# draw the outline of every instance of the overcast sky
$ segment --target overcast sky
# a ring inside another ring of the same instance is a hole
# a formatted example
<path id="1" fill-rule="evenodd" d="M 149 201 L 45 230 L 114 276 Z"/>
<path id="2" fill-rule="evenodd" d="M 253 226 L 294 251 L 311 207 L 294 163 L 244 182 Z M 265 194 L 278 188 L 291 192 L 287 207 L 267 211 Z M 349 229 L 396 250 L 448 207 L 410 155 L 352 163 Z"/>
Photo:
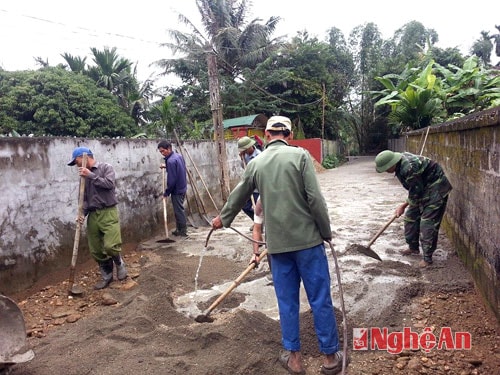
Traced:
<path id="1" fill-rule="evenodd" d="M 81 1 L 59 0 L 1 0 L 0 5 L 0 66 L 6 70 L 38 69 L 33 57 L 40 57 L 54 66 L 65 61 L 59 56 L 65 52 L 76 56 L 87 57 L 87 62 L 91 63 L 90 48 L 117 47 L 118 54 L 138 64 L 138 78 L 143 80 L 159 72 L 158 68 L 148 66 L 154 61 L 171 56 L 168 48 L 158 46 L 162 42 L 169 41 L 166 29 L 182 29 L 174 10 L 188 17 L 191 21 L 198 23 L 200 18 L 194 0 L 144 0 L 137 2 L 110 0 L 91 0 Z M 415 2 L 406 2 L 387 0 L 349 0 L 341 2 L 322 0 L 292 1 L 288 0 L 253 0 L 250 19 L 260 18 L 266 21 L 273 15 L 283 18 L 274 36 L 285 35 L 292 38 L 298 31 L 307 30 L 310 34 L 324 40 L 327 28 L 336 27 L 343 32 L 346 38 L 354 27 L 370 22 L 376 23 L 384 38 L 390 38 L 396 30 L 412 20 L 420 21 L 426 28 L 434 28 L 441 39 L 437 45 L 442 48 L 458 47 L 465 55 L 483 30 L 493 34 L 499 33 L 494 26 L 500 23 L 500 2 L 496 0 L 485 0 L 465 6 L 456 1 L 438 0 L 422 0 Z M 499 61 L 492 51 L 492 61 Z"/>

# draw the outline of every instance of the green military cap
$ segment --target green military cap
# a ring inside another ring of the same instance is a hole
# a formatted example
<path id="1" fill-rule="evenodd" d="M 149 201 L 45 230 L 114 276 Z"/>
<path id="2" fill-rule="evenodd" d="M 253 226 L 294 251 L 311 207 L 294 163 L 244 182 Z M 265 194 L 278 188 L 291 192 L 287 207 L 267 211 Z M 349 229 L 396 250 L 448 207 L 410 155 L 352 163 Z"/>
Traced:
<path id="1" fill-rule="evenodd" d="M 402 154 L 398 152 L 394 152 L 389 150 L 386 150 L 381 152 L 375 157 L 376 171 L 379 173 L 385 172 L 397 163 L 401 159 L 402 155 Z"/>

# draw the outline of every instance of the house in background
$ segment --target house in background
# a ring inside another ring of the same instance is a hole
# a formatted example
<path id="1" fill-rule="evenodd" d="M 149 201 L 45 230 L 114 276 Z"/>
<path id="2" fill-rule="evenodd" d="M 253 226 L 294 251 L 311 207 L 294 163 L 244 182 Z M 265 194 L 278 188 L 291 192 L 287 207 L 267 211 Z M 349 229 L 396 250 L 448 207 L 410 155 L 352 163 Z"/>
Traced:
<path id="1" fill-rule="evenodd" d="M 256 114 L 252 115 L 229 119 L 223 120 L 224 136 L 226 140 L 238 139 L 244 136 L 254 136 L 256 135 L 264 139 L 264 133 L 268 118 L 265 114 Z"/>
<path id="2" fill-rule="evenodd" d="M 223 120 L 224 136 L 224 140 L 236 140 L 244 136 L 252 137 L 257 136 L 264 140 L 265 138 L 265 130 L 268 118 L 265 114 L 255 114 L 252 115 Z M 324 156 L 325 155 L 329 154 L 329 144 L 334 144 L 337 142 L 323 140 L 320 138 L 312 138 L 310 139 L 294 139 L 289 142 L 292 145 L 302 147 L 308 150 L 311 155 L 317 162 L 322 163 Z M 335 154 L 336 150 L 331 152 Z"/>

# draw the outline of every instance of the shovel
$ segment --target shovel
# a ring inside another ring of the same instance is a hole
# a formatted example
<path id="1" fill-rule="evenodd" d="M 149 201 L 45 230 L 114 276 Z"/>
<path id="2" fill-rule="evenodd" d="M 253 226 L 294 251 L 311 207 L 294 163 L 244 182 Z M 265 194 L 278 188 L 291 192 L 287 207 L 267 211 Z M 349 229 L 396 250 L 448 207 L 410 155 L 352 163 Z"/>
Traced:
<path id="1" fill-rule="evenodd" d="M 176 130 L 174 127 L 174 134 L 176 138 L 177 143 L 182 156 L 184 157 L 184 153 L 188 157 L 191 163 L 198 175 L 202 183 L 205 188 L 207 194 L 211 200 L 216 211 L 219 212 L 219 210 L 211 194 L 209 189 L 202 176 L 196 164 L 188 151 L 185 146 L 181 144 Z"/>
<path id="2" fill-rule="evenodd" d="M 26 362 L 34 358 L 34 352 L 28 346 L 26 339 L 26 331 L 24 318 L 22 312 L 15 302 L 9 298 L 0 294 L 0 331 L 2 336 L 0 340 L 0 373 L 5 373 L 1 371 L 5 366 L 9 366 L 18 363 Z"/>
<path id="3" fill-rule="evenodd" d="M 382 261 L 382 260 L 377 253 L 370 248 L 370 247 L 375 241 L 387 228 L 396 218 L 397 216 L 395 215 L 391 217 L 391 218 L 377 233 L 370 241 L 367 246 L 365 246 L 357 244 L 351 245 L 348 250 L 352 249 L 377 260 Z"/>
<path id="4" fill-rule="evenodd" d="M 75 233 L 73 250 L 70 269 L 69 283 L 68 292 L 69 295 L 79 295 L 83 294 L 83 290 L 77 285 L 74 285 L 75 272 L 78 253 L 80 236 L 82 224 L 79 219 L 83 216 L 83 206 L 85 187 L 85 176 L 80 176 L 79 192 L 78 205 L 78 217 L 76 225 L 76 229 Z M 87 154 L 83 153 L 82 167 L 86 169 L 87 161 Z"/>
<path id="5" fill-rule="evenodd" d="M 166 236 L 166 237 L 167 238 L 156 241 L 158 243 L 172 243 L 176 241 L 174 240 L 169 238 L 168 227 L 166 201 L 166 197 L 162 197 L 163 205 L 163 212 L 164 224 Z M 166 180 L 165 172 L 165 168 L 162 168 L 162 177 L 163 183 L 162 181 L 163 193 L 165 190 L 165 178 Z"/>
<path id="6" fill-rule="evenodd" d="M 209 315 L 227 296 L 232 290 L 236 288 L 248 273 L 252 270 L 257 267 L 260 262 L 267 254 L 267 249 L 265 249 L 258 258 L 257 262 L 252 262 L 238 277 L 238 278 L 233 281 L 232 285 L 211 304 L 208 309 L 207 309 L 200 315 L 195 318 L 195 321 L 199 323 L 209 322 L 210 323 L 214 321 Z"/>

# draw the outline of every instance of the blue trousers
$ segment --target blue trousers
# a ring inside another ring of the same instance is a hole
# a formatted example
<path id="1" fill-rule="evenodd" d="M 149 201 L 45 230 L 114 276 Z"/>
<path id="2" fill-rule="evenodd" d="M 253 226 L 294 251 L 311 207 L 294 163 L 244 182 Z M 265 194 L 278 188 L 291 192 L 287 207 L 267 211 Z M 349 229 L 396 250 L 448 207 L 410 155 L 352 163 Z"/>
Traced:
<path id="1" fill-rule="evenodd" d="M 300 351 L 299 317 L 300 303 L 300 285 L 302 280 L 313 315 L 315 331 L 318 339 L 320 351 L 325 354 L 333 354 L 339 350 L 339 340 L 335 314 L 331 297 L 329 268 L 324 245 L 320 244 L 314 247 L 298 251 L 275 254 L 271 254 L 272 272 L 275 292 L 278 302 L 283 347 L 290 351 Z"/>

